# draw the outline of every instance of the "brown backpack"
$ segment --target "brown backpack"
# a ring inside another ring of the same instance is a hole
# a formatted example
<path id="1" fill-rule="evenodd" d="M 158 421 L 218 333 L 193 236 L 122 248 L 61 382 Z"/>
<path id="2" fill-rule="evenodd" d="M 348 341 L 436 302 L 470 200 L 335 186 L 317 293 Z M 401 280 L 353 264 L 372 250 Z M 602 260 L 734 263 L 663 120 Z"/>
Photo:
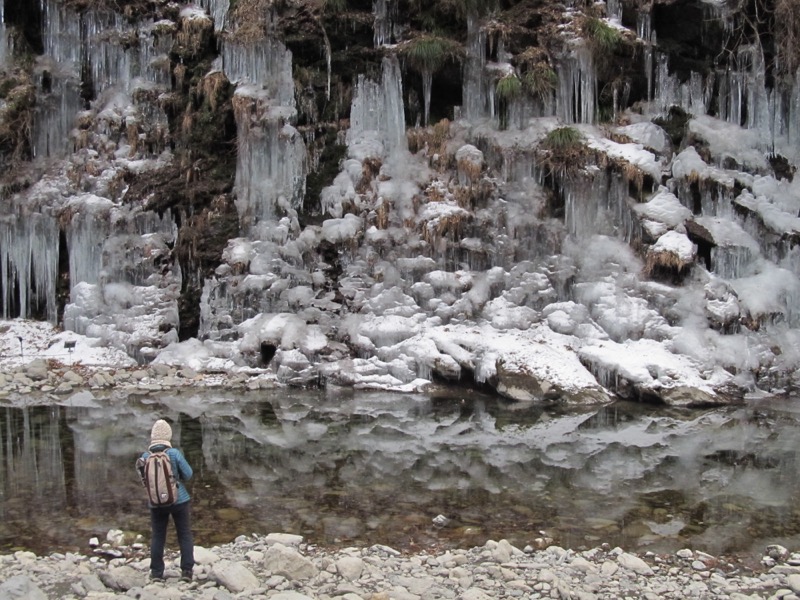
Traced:
<path id="1" fill-rule="evenodd" d="M 139 469 L 149 502 L 153 506 L 168 506 L 175 503 L 178 493 L 176 480 L 173 473 L 171 460 L 164 451 L 153 452 L 140 464 Z"/>

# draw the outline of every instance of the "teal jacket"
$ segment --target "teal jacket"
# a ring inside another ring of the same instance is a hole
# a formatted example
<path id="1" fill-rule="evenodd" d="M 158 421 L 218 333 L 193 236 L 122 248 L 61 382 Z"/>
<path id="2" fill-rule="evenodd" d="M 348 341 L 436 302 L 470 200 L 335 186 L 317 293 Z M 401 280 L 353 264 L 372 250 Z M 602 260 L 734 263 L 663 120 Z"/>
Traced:
<path id="1" fill-rule="evenodd" d="M 193 477 L 193 471 L 191 467 L 184 457 L 180 450 L 161 445 L 151 446 L 150 450 L 155 451 L 160 451 L 166 449 L 166 453 L 170 460 L 173 472 L 177 483 L 178 495 L 175 504 L 179 504 L 184 503 L 190 500 L 190 495 L 184 484 Z M 148 450 L 142 454 L 141 459 L 144 460 L 151 454 Z"/>

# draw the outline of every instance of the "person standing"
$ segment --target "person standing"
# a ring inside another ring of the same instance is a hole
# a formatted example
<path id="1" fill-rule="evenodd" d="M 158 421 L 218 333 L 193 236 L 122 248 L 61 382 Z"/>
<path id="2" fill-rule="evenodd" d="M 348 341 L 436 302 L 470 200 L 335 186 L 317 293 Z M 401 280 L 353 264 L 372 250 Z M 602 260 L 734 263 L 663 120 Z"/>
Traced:
<path id="1" fill-rule="evenodd" d="M 143 453 L 137 464 L 141 475 L 144 463 L 150 453 L 164 451 L 169 458 L 177 486 L 177 498 L 173 504 L 165 506 L 154 506 L 149 503 L 151 524 L 150 573 L 151 579 L 164 579 L 164 551 L 169 520 L 171 515 L 175 525 L 180 553 L 181 580 L 191 581 L 194 564 L 193 538 L 191 528 L 191 498 L 185 484 L 193 476 L 193 470 L 179 449 L 171 447 L 172 431 L 170 424 L 159 418 L 152 427 L 148 451 Z"/>

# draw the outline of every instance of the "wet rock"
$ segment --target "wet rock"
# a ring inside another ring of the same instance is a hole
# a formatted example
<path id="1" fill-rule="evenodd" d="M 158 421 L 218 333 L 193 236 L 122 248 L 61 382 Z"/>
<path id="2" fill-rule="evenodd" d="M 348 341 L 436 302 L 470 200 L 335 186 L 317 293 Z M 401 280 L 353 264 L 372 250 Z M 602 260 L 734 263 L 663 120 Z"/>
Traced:
<path id="1" fill-rule="evenodd" d="M 42 590 L 25 575 L 17 575 L 0 584 L 0 600 L 47 600 L 47 597 Z"/>
<path id="2" fill-rule="evenodd" d="M 208 565 L 213 564 L 219 561 L 220 557 L 213 551 L 201 546 L 194 546 L 194 556 L 196 564 L 204 565 Z"/>
<path id="3" fill-rule="evenodd" d="M 210 578 L 225 588 L 234 593 L 238 593 L 253 590 L 259 587 L 259 581 L 243 562 L 224 560 L 215 564 L 211 572 Z"/>
<path id="4" fill-rule="evenodd" d="M 48 373 L 48 366 L 46 361 L 41 359 L 35 359 L 26 366 L 25 373 L 32 380 L 39 381 L 47 379 Z"/>
<path id="5" fill-rule="evenodd" d="M 358 557 L 345 556 L 336 561 L 336 569 L 341 576 L 350 581 L 354 581 L 360 578 L 364 568 L 364 561 Z"/>
<path id="6" fill-rule="evenodd" d="M 143 586 L 146 582 L 146 575 L 131 568 L 133 567 L 125 566 L 111 568 L 105 571 L 100 571 L 99 576 L 100 580 L 109 588 L 120 591 L 127 591 L 133 588 Z"/>
<path id="7" fill-rule="evenodd" d="M 317 574 L 318 570 L 312 562 L 295 550 L 279 544 L 275 544 L 266 551 L 264 559 L 264 565 L 271 573 L 283 576 L 291 580 L 300 580 L 309 579 L 313 577 Z"/>
<path id="8" fill-rule="evenodd" d="M 620 565 L 624 568 L 641 575 L 652 575 L 653 573 L 652 568 L 642 559 L 634 555 L 627 553 L 622 553 L 617 558 Z"/>

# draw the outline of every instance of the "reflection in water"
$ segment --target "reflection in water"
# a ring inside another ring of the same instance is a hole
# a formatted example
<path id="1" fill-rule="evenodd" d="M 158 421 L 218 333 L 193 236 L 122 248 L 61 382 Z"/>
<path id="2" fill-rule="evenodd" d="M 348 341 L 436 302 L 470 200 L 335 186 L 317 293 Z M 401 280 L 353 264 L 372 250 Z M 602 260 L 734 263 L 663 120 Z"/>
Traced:
<path id="1" fill-rule="evenodd" d="M 791 500 L 797 493 L 799 409 L 789 404 L 692 411 L 623 404 L 587 409 L 525 407 L 471 395 L 441 399 L 407 395 L 347 392 L 341 395 L 285 390 L 231 397 L 218 393 L 97 400 L 87 393 L 77 395 L 61 406 L 0 409 L 0 552 L 15 548 L 84 550 L 89 538 L 115 528 L 148 533 L 147 512 L 133 462 L 145 446 L 153 419 L 164 416 L 173 424 L 174 443 L 181 448 L 197 473 L 192 485 L 197 543 L 225 543 L 242 533 L 293 532 L 322 545 L 384 543 L 403 549 L 439 546 L 471 546 L 502 537 L 524 547 L 545 531 L 561 545 L 577 548 L 606 542 L 634 550 L 668 551 L 688 546 L 714 553 L 760 552 L 767 542 L 795 546 L 800 540 L 800 508 Z M 445 528 L 436 528 L 431 520 L 440 513 L 451 519 Z"/>

